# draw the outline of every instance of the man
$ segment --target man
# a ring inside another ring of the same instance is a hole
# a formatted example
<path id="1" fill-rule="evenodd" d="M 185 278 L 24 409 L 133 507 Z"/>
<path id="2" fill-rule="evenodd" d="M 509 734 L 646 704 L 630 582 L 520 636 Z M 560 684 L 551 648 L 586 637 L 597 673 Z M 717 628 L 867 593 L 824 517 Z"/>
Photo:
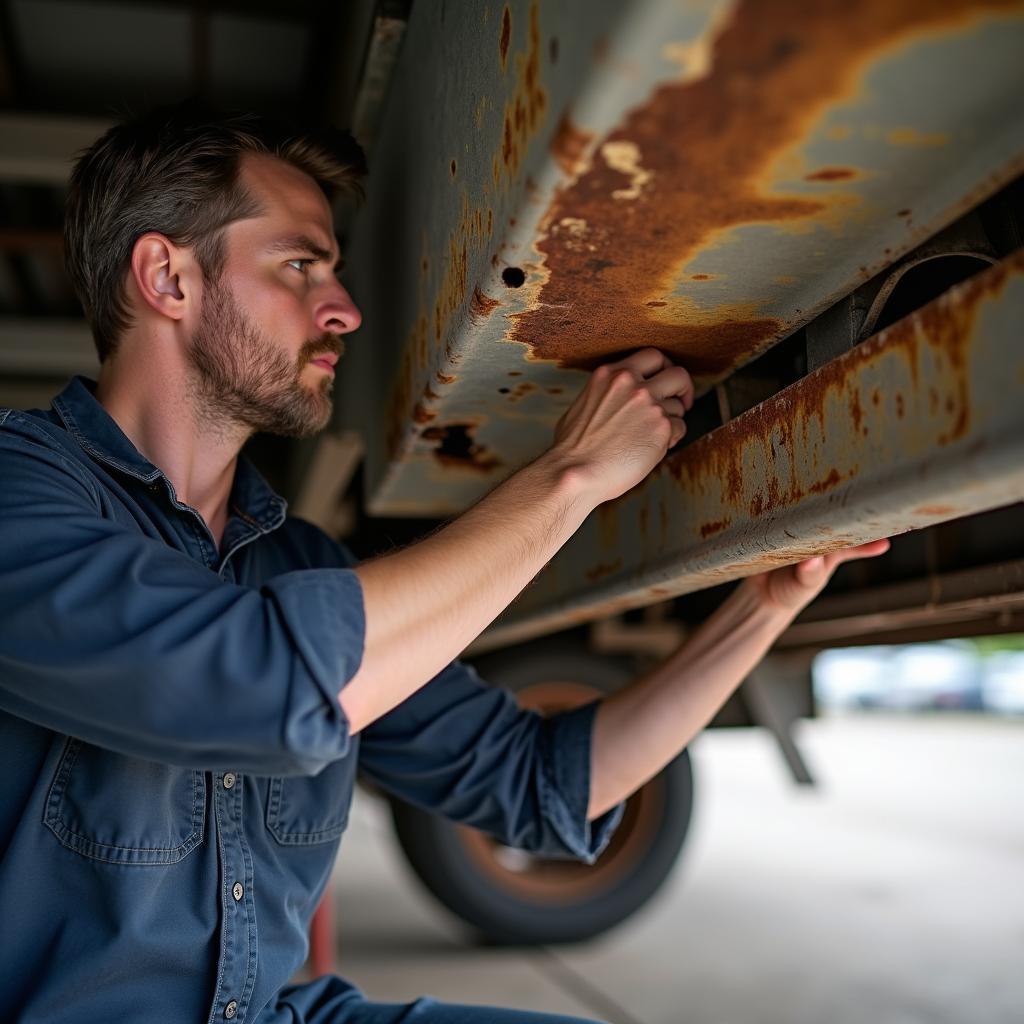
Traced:
<path id="1" fill-rule="evenodd" d="M 597 704 L 545 720 L 517 709 L 509 695 L 483 686 L 456 656 L 503 610 L 597 506 L 636 485 L 681 437 L 694 390 L 687 372 L 650 348 L 597 370 L 559 425 L 551 448 L 454 522 L 415 546 L 360 566 L 315 527 L 286 517 L 284 505 L 238 452 L 254 430 L 309 436 L 328 422 L 335 362 L 361 314 L 334 274 L 338 259 L 328 196 L 356 186 L 362 159 L 348 138 L 332 132 L 304 134 L 253 116 L 216 117 L 186 106 L 154 113 L 112 129 L 80 158 L 71 181 L 66 221 L 66 259 L 103 360 L 98 382 L 75 378 L 47 411 L 0 411 L 0 851 L 0 994 L 7 1019 L 27 1022 L 158 1021 L 360 1022 L 553 1021 L 552 1017 L 417 1002 L 409 1007 L 372 1004 L 340 977 L 288 985 L 306 953 L 306 933 L 347 819 L 356 764 L 383 788 L 532 850 L 593 860 L 608 841 L 624 799 L 683 749 L 843 559 L 880 554 L 886 541 L 808 561 L 745 581 L 681 651 L 640 682 Z"/>

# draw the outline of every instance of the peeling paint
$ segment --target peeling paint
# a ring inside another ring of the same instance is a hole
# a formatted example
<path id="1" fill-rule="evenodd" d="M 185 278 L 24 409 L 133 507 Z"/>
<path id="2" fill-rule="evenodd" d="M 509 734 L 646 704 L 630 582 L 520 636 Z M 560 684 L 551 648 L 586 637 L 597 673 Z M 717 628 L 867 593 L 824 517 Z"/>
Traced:
<path id="1" fill-rule="evenodd" d="M 541 80 L 541 41 L 537 0 L 530 5 L 528 19 L 527 50 L 515 54 L 516 84 L 511 97 L 505 105 L 500 147 L 492 162 L 492 175 L 495 186 L 513 180 L 521 167 L 530 141 L 544 121 L 548 107 L 548 94 Z"/>
<path id="2" fill-rule="evenodd" d="M 788 194 L 772 190 L 768 173 L 784 153 L 796 146 L 826 107 L 857 96 L 865 68 L 881 56 L 939 30 L 965 27 L 988 12 L 1020 9 L 1014 0 L 908 0 L 902 3 L 870 0 L 854 19 L 834 4 L 762 4 L 741 2 L 706 46 L 711 55 L 698 76 L 661 85 L 599 142 L 593 164 L 551 198 L 536 245 L 548 274 L 527 311 L 512 315 L 508 340 L 526 343 L 533 357 L 585 369 L 649 344 L 668 352 L 699 378 L 716 378 L 777 340 L 787 327 L 777 318 L 722 304 L 699 312 L 672 291 L 679 272 L 719 234 L 745 224 L 828 224 L 842 193 Z M 588 223 L 593 249 L 582 249 L 556 227 L 569 217 Z M 938 145 L 932 133 L 896 129 L 894 145 Z M 859 174 L 852 168 L 829 167 L 810 172 L 813 181 L 841 181 Z M 625 202 L 608 202 L 615 193 Z"/>
<path id="3" fill-rule="evenodd" d="M 473 440 L 473 434 L 478 425 L 474 423 L 455 423 L 428 427 L 421 432 L 422 439 L 438 443 L 433 453 L 438 462 L 447 467 L 488 473 L 501 466 L 501 461 L 495 456 Z"/>

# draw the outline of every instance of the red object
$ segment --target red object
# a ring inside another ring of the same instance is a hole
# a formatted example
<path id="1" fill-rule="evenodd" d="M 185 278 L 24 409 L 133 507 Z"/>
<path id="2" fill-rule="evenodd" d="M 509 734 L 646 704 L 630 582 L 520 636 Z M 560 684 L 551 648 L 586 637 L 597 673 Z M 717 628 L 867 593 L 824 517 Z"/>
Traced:
<path id="1" fill-rule="evenodd" d="M 323 894 L 319 905 L 310 923 L 310 945 L 309 960 L 314 977 L 334 972 L 335 960 L 333 898 L 331 885 L 329 883 Z"/>

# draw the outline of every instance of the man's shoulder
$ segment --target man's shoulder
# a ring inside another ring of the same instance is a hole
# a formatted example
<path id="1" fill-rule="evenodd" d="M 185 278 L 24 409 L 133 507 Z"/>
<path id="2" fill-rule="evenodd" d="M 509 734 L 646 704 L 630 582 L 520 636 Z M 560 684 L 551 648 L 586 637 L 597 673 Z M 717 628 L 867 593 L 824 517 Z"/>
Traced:
<path id="1" fill-rule="evenodd" d="M 94 481 L 88 471 L 86 459 L 79 445 L 58 420 L 40 409 L 26 411 L 0 407 L 0 479 L 4 480 L 3 496 L 14 499 L 19 494 L 60 494 L 93 504 L 98 500 Z"/>
<path id="2" fill-rule="evenodd" d="M 51 412 L 36 409 L 22 410 L 0 407 L 0 458 L 8 453 L 41 447 L 77 461 L 81 460 L 81 449 L 57 417 Z"/>

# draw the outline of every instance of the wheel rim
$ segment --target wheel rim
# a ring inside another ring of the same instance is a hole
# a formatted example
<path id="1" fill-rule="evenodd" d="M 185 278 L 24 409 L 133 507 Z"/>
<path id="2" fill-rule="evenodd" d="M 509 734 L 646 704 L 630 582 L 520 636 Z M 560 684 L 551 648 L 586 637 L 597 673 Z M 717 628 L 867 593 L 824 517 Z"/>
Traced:
<path id="1" fill-rule="evenodd" d="M 538 857 L 510 848 L 475 830 L 459 826 L 457 836 L 474 867 L 507 893 L 522 901 L 547 906 L 577 904 L 593 899 L 609 891 L 640 862 L 657 834 L 665 806 L 665 787 L 661 777 L 654 777 L 627 801 L 622 821 L 606 848 L 593 865 Z M 564 681 L 551 681 L 529 687 L 516 694 L 521 706 L 547 714 L 580 706 L 600 696 L 600 691 L 579 683 Z"/>

